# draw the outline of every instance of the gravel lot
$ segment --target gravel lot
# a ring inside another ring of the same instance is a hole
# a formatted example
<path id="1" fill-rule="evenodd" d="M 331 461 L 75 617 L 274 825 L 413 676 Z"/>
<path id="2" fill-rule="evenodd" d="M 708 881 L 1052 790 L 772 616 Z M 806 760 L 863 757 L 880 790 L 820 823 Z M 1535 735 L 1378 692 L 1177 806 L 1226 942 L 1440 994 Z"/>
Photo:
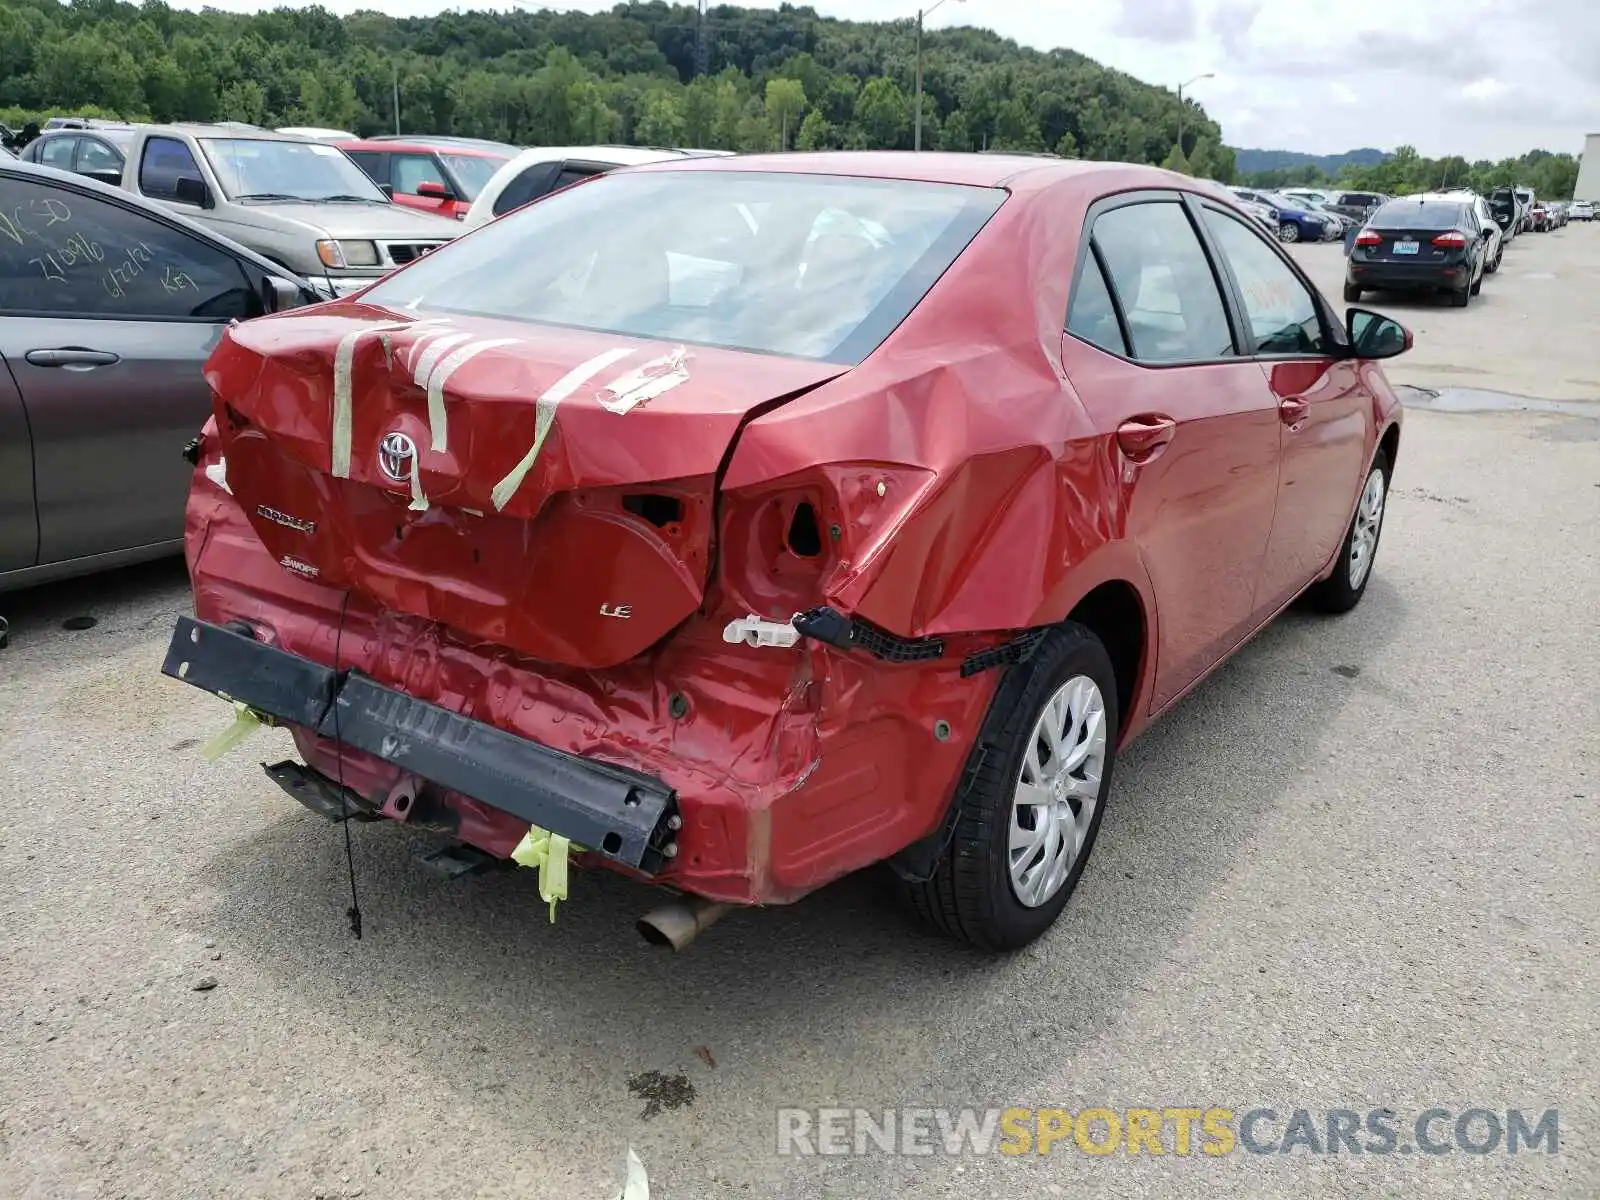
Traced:
<path id="1" fill-rule="evenodd" d="M 1593 1196 L 1600 1193 L 1600 872 L 1600 638 L 1594 636 L 1600 550 L 1600 228 L 1518 238 L 1469 311 L 1403 299 L 1383 306 L 1415 327 L 1419 345 L 1391 377 L 1424 389 L 1478 388 L 1572 403 L 1567 412 L 1447 412 L 1462 394 L 1414 392 L 1377 573 L 1364 604 L 1342 620 L 1292 613 L 1271 627 L 1124 758 L 1096 856 L 1059 927 L 1019 957 L 988 961 L 909 929 L 870 876 L 848 880 L 791 909 L 732 915 L 680 958 L 642 946 L 630 929 L 652 894 L 611 877 L 579 877 L 552 928 L 529 874 L 494 873 L 446 883 L 414 863 L 409 832 L 383 825 L 355 829 L 367 938 L 349 938 L 340 835 L 278 793 L 255 764 L 283 748 L 268 735 L 213 767 L 194 748 L 227 720 L 222 704 L 156 673 L 172 620 L 188 603 L 176 562 L 2 599 L 13 642 L 0 656 L 0 1168 L 0 1195 L 11 1197 L 614 1197 L 630 1143 L 647 1163 L 656 1197 L 887 1196 Z M 1050 1157 L 796 1160 L 772 1154 L 776 1107 L 899 1104 L 1327 1108 L 1561 1109 L 1558 1155 L 1088 1157 L 1064 1143 Z M 1336 298 L 1342 255 L 1332 244 L 1294 250 Z M 646 1120 L 638 1075 L 661 1072 L 667 1106 Z M 98 619 L 89 631 L 62 630 L 78 614 Z"/>

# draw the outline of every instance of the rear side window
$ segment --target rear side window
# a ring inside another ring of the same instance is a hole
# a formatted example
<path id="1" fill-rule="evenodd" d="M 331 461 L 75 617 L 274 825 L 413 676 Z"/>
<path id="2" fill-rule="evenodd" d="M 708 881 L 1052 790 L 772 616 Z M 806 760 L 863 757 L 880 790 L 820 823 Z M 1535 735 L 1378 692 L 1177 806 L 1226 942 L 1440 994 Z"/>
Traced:
<path id="1" fill-rule="evenodd" d="M 1074 288 L 1067 321 L 1068 332 L 1087 342 L 1117 355 L 1128 356 L 1129 352 L 1108 286 L 1097 256 L 1092 252 L 1085 257 Z"/>
<path id="2" fill-rule="evenodd" d="M 1471 227 L 1466 206 L 1457 202 L 1435 201 L 1396 200 L 1384 205 L 1372 217 L 1370 223 L 1376 227 L 1390 229 L 1450 229 L 1462 224 Z"/>
<path id="3" fill-rule="evenodd" d="M 365 174 L 375 182 L 381 184 L 388 182 L 388 173 L 386 167 L 384 154 L 380 152 L 360 150 L 348 150 L 346 155 L 359 166 Z"/>
<path id="4" fill-rule="evenodd" d="M 1328 352 L 1328 344 L 1316 303 L 1308 289 L 1263 238 L 1236 219 L 1208 207 L 1203 211 L 1206 224 L 1232 270 L 1239 287 L 1258 354 L 1322 355 Z"/>
<path id="5" fill-rule="evenodd" d="M 0 178 L 0 313 L 143 320 L 172 319 L 218 322 L 260 314 L 261 304 L 239 262 L 226 252 L 145 215 L 95 197 L 34 181 Z"/>
<path id="6" fill-rule="evenodd" d="M 1236 353 L 1218 281 L 1184 207 L 1174 200 L 1132 204 L 1106 212 L 1094 222 L 1093 237 L 1109 272 L 1111 286 L 1127 323 L 1133 358 L 1144 362 L 1165 363 L 1212 360 Z"/>
<path id="7" fill-rule="evenodd" d="M 151 137 L 145 143 L 139 168 L 139 189 L 147 196 L 162 199 L 175 199 L 177 194 L 177 181 L 182 178 L 203 179 L 202 174 L 188 145 L 180 140 L 162 137 Z"/>

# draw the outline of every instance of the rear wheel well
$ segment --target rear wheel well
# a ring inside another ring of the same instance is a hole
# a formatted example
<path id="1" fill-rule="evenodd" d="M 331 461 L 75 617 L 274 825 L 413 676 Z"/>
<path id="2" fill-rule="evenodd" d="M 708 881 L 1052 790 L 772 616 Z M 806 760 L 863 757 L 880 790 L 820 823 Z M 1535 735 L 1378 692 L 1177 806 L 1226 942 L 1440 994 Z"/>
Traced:
<path id="1" fill-rule="evenodd" d="M 1400 432 L 1398 424 L 1392 424 L 1384 433 L 1380 441 L 1380 448 L 1383 452 L 1387 463 L 1388 473 L 1391 479 L 1397 459 Z"/>
<path id="2" fill-rule="evenodd" d="M 1146 623 L 1142 604 L 1136 590 L 1123 580 L 1100 584 L 1080 601 L 1067 617 L 1093 631 L 1104 646 L 1112 662 L 1117 687 L 1119 711 L 1118 729 L 1127 729 L 1139 681 L 1146 640 Z"/>

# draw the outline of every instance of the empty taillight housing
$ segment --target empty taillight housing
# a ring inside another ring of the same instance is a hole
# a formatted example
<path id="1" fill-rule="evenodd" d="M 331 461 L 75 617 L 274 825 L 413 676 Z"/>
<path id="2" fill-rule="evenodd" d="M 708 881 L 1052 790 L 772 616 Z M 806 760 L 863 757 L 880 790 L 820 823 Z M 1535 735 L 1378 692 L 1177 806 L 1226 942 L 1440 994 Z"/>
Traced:
<path id="1" fill-rule="evenodd" d="M 829 490 L 819 482 L 798 482 L 755 493 L 725 494 L 718 553 L 723 587 L 731 598 L 746 611 L 777 620 L 818 604 L 823 579 L 837 563 L 838 521 Z"/>
<path id="2" fill-rule="evenodd" d="M 1468 241 L 1463 233 L 1455 231 L 1450 231 L 1439 235 L 1432 239 L 1432 245 L 1448 249 L 1464 249 Z"/>
<path id="3" fill-rule="evenodd" d="M 1370 230 L 1363 230 L 1357 236 L 1354 243 L 1359 246 L 1374 246 L 1381 245 L 1383 239 L 1377 232 Z"/>

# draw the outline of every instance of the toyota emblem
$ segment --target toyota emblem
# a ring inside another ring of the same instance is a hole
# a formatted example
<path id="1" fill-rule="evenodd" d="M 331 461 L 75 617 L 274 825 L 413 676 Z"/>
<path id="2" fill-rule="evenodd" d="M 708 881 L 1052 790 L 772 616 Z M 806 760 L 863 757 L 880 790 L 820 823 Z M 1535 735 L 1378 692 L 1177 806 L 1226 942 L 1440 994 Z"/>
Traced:
<path id="1" fill-rule="evenodd" d="M 396 431 L 385 435 L 379 446 L 379 466 L 384 475 L 394 482 L 407 482 L 410 478 L 417 451 L 414 441 L 406 434 Z"/>

